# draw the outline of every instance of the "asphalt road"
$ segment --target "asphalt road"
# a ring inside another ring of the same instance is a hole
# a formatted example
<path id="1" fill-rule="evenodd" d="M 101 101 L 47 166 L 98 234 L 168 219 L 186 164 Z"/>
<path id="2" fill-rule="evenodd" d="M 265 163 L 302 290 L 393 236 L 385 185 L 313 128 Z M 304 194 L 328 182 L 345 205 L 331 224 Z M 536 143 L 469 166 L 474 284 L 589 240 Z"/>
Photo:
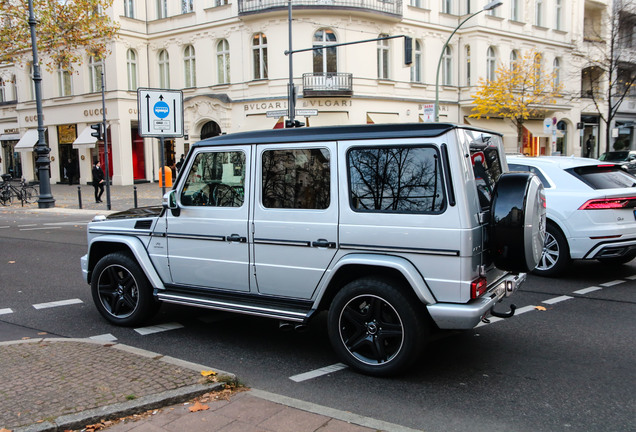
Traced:
<path id="1" fill-rule="evenodd" d="M 521 312 L 511 319 L 492 322 L 470 331 L 444 335 L 429 343 L 427 352 L 413 370 L 398 378 L 382 379 L 366 377 L 346 369 L 321 374 L 321 369 L 338 363 L 328 341 L 323 317 L 319 317 L 304 331 L 281 332 L 276 321 L 165 304 L 148 327 L 137 329 L 113 327 L 104 321 L 93 306 L 88 286 L 82 281 L 78 258 L 86 251 L 85 224 L 91 216 L 0 212 L 0 341 L 31 337 L 43 332 L 53 336 L 105 338 L 233 372 L 249 386 L 429 432 L 440 431 L 636 431 L 635 371 L 636 299 L 636 262 L 612 269 L 595 262 L 575 264 L 567 276 L 558 280 L 531 277 L 512 299 Z"/>

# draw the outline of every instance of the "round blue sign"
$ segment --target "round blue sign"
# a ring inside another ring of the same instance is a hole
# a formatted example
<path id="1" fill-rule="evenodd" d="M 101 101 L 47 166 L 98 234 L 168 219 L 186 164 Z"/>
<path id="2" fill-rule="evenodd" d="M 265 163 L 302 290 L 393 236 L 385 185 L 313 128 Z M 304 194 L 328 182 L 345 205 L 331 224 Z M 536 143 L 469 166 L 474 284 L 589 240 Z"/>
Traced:
<path id="1" fill-rule="evenodd" d="M 168 104 L 162 101 L 158 101 L 153 107 L 156 117 L 161 118 L 163 119 L 169 115 L 170 109 Z"/>

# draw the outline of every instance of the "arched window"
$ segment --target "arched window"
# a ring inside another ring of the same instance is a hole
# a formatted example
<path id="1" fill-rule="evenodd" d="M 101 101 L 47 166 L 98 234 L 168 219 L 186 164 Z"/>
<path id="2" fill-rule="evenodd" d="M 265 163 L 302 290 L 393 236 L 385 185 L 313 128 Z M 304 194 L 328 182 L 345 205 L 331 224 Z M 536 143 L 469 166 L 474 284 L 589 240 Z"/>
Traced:
<path id="1" fill-rule="evenodd" d="M 127 52 L 127 74 L 128 90 L 133 91 L 137 91 L 137 56 L 134 50 L 130 49 Z"/>
<path id="2" fill-rule="evenodd" d="M 442 85 L 452 85 L 452 52 L 450 47 L 446 46 L 443 54 L 442 61 Z"/>
<path id="3" fill-rule="evenodd" d="M 227 40 L 223 39 L 217 43 L 217 61 L 218 83 L 221 84 L 229 83 L 230 79 L 230 59 L 229 44 Z"/>
<path id="4" fill-rule="evenodd" d="M 487 51 L 487 69 L 486 74 L 488 82 L 489 81 L 494 81 L 495 79 L 496 65 L 496 55 L 495 51 L 493 47 L 489 47 Z"/>
<path id="5" fill-rule="evenodd" d="M 543 64 L 542 54 L 540 53 L 535 53 L 533 69 L 534 68 L 533 72 L 534 74 L 534 84 L 536 88 L 540 88 L 542 76 L 543 66 L 542 62 Z"/>
<path id="6" fill-rule="evenodd" d="M 267 44 L 267 38 L 263 33 L 253 34 L 252 44 L 253 62 L 253 69 L 254 79 L 264 79 L 268 78 L 268 67 Z"/>
<path id="7" fill-rule="evenodd" d="M 555 89 L 559 87 L 561 83 L 561 64 L 560 57 L 559 59 L 558 57 L 554 59 L 553 64 L 553 85 Z"/>
<path id="8" fill-rule="evenodd" d="M 184 51 L 184 61 L 185 83 L 185 88 L 189 88 L 196 87 L 196 67 L 195 50 L 192 45 L 187 45 Z"/>
<path id="9" fill-rule="evenodd" d="M 165 89 L 170 88 L 169 59 L 169 56 L 167 50 L 161 50 L 158 55 L 159 77 L 159 84 L 160 88 L 164 88 Z"/>
<path id="10" fill-rule="evenodd" d="M 101 92 L 103 74 L 102 76 L 103 66 L 103 62 L 97 59 L 93 56 L 89 56 L 89 76 L 90 92 Z"/>
<path id="11" fill-rule="evenodd" d="M 466 85 L 469 86 L 471 85 L 471 50 L 470 45 L 466 45 L 465 47 L 466 57 Z"/>
<path id="12" fill-rule="evenodd" d="M 202 128 L 201 130 L 200 137 L 201 140 L 211 137 L 217 136 L 221 134 L 221 130 L 219 126 L 216 122 L 212 121 L 208 121 L 210 122 L 205 123 Z"/>
<path id="13" fill-rule="evenodd" d="M 567 123 L 561 120 L 556 125 L 558 133 L 556 143 L 556 151 L 563 155 L 567 155 L 567 138 L 568 133 L 567 128 Z"/>
<path id="14" fill-rule="evenodd" d="M 510 54 L 510 69 L 512 72 L 516 68 L 519 57 L 517 50 L 512 50 Z"/>
<path id="15" fill-rule="evenodd" d="M 62 64 L 59 64 L 57 73 L 58 75 L 58 88 L 60 96 L 69 96 L 72 94 L 71 77 L 71 73 L 65 68 L 64 68 Z"/>
<path id="16" fill-rule="evenodd" d="M 415 46 L 413 60 L 413 64 L 411 68 L 411 82 L 422 82 L 422 57 L 423 59 L 422 45 L 419 40 L 415 40 L 414 43 Z"/>
<path id="17" fill-rule="evenodd" d="M 389 41 L 385 39 L 377 41 L 377 70 L 379 79 L 389 79 Z M 379 38 L 387 37 L 387 34 L 380 34 Z"/>
<path id="18" fill-rule="evenodd" d="M 325 48 L 321 49 L 317 49 L 313 50 L 313 69 L 314 73 L 333 73 L 337 72 L 337 47 L 329 46 L 338 42 L 333 30 L 324 28 L 314 32 L 313 45 L 314 49 L 321 46 Z"/>
<path id="19" fill-rule="evenodd" d="M 0 102 L 5 102 L 7 99 L 5 85 L 5 80 L 1 78 L 0 79 Z"/>

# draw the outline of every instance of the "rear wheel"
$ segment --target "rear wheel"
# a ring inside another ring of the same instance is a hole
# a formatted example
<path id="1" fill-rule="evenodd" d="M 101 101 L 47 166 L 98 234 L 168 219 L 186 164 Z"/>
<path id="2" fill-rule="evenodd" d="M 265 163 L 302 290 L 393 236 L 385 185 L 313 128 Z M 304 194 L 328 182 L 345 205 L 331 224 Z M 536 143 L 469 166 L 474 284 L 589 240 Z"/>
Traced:
<path id="1" fill-rule="evenodd" d="M 23 200 L 27 203 L 32 203 L 36 201 L 39 195 L 39 193 L 35 187 L 29 186 L 22 189 L 22 194 Z"/>
<path id="2" fill-rule="evenodd" d="M 7 206 L 11 205 L 11 192 L 7 189 L 1 189 L 0 192 L 0 203 L 5 206 Z"/>
<path id="3" fill-rule="evenodd" d="M 570 256 L 569 247 L 566 238 L 556 226 L 550 223 L 547 227 L 544 246 L 539 265 L 534 269 L 533 273 L 542 276 L 549 277 L 558 276 L 568 267 L 571 260 Z"/>
<path id="4" fill-rule="evenodd" d="M 160 304 L 154 299 L 151 287 L 145 275 L 135 260 L 129 256 L 122 253 L 112 253 L 99 260 L 92 273 L 91 284 L 92 297 L 98 310 L 105 319 L 114 324 L 124 326 L 134 326 L 142 323 L 156 313 Z"/>
<path id="5" fill-rule="evenodd" d="M 410 298 L 396 283 L 387 279 L 372 277 L 365 277 L 349 283 L 335 296 L 330 308 L 328 318 L 328 327 L 331 344 L 340 358 L 353 368 L 368 375 L 381 376 L 393 375 L 406 370 L 420 355 L 427 334 L 427 327 L 423 318 L 424 313 L 419 306 L 419 300 Z"/>

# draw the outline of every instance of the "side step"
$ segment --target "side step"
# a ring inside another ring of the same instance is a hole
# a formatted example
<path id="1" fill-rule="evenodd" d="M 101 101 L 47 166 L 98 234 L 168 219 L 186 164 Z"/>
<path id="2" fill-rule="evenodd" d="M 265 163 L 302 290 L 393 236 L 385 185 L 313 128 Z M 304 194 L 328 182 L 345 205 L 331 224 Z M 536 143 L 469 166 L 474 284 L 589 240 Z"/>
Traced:
<path id="1" fill-rule="evenodd" d="M 180 287 L 167 287 L 166 290 L 155 290 L 155 297 L 159 300 L 164 302 L 205 308 L 278 319 L 286 321 L 299 322 L 306 322 L 315 312 L 312 301 L 296 300 L 282 301 L 258 294 L 238 293 L 229 293 L 225 291 L 204 290 L 195 288 L 191 289 Z"/>

